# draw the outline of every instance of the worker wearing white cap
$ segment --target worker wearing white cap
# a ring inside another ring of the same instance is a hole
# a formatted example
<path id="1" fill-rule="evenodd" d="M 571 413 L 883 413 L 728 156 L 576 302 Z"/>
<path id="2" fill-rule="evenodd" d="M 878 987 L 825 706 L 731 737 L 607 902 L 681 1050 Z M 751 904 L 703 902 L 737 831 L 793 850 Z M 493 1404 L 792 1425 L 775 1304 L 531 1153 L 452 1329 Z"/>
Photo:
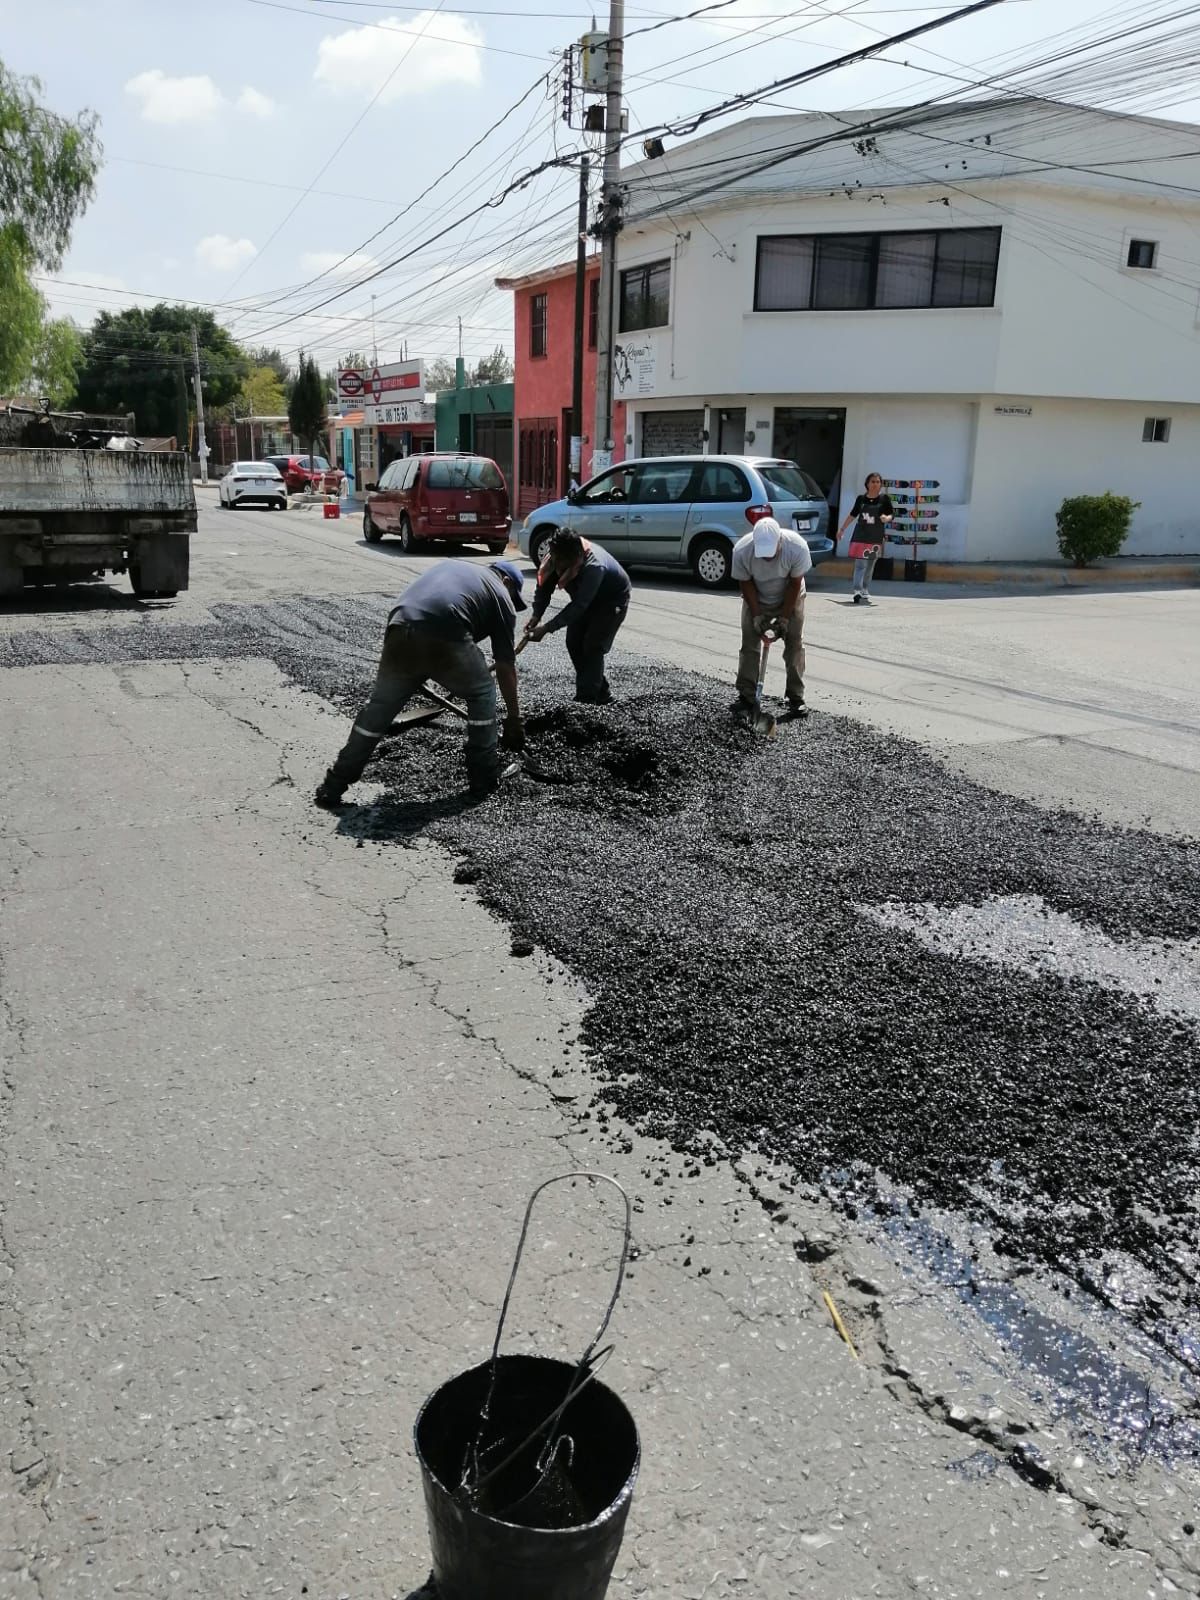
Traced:
<path id="1" fill-rule="evenodd" d="M 788 706 L 793 716 L 808 715 L 804 695 L 805 654 L 802 641 L 805 592 L 804 574 L 813 566 L 807 542 L 798 534 L 782 528 L 773 517 L 762 518 L 735 544 L 731 571 L 742 592 L 741 638 L 736 685 L 740 703 L 753 710 L 763 634 L 770 632 L 782 638 Z"/>

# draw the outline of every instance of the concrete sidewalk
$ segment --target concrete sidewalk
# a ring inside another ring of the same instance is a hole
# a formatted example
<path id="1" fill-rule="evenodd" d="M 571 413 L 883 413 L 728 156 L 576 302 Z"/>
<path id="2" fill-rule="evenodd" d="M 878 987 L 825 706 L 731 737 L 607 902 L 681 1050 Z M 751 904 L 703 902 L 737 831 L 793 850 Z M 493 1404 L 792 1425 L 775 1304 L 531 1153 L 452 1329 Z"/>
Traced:
<path id="1" fill-rule="evenodd" d="M 1140 1526 L 1127 1543 L 1105 1542 L 1107 1483 L 1043 1493 L 1015 1474 L 987 1437 L 1010 1400 L 1000 1373 L 991 1375 L 993 1422 L 972 1427 L 943 1384 L 970 1361 L 931 1305 L 904 1307 L 883 1350 L 873 1263 L 825 1249 L 819 1268 L 799 1259 L 796 1224 L 770 1223 L 727 1165 L 691 1168 L 659 1146 L 583 1114 L 585 1080 L 574 1039 L 584 998 L 561 968 L 511 957 L 509 930 L 451 882 L 450 864 L 434 849 L 383 847 L 309 808 L 309 786 L 345 724 L 263 661 L 113 662 L 10 669 L 0 726 L 5 748 L 0 1047 L 9 1063 L 3 1172 L 3 1424 L 12 1468 L 0 1489 L 5 1594 L 42 1600 L 125 1594 L 405 1597 L 425 1579 L 429 1552 L 410 1426 L 428 1391 L 487 1352 L 525 1197 L 544 1176 L 582 1165 L 613 1172 L 636 1198 L 636 1259 L 613 1328 L 618 1354 L 606 1373 L 640 1423 L 645 1462 L 612 1595 L 667 1600 L 900 1600 L 901 1596 L 1105 1600 L 1159 1593 L 1161 1546 Z M 579 1349 L 616 1256 L 612 1217 L 577 1195 L 538 1228 L 510 1331 L 514 1348 Z M 830 1288 L 864 1349 L 856 1362 L 831 1325 L 821 1290 Z M 1172 1489 L 1147 1481 L 1138 1492 L 1157 1505 Z"/>
<path id="2" fill-rule="evenodd" d="M 1106 559 L 1081 570 L 1061 561 L 962 563 L 927 561 L 925 582 L 929 584 L 1007 587 L 1023 587 L 1033 589 L 1182 586 L 1200 587 L 1200 557 L 1127 558 Z M 904 580 L 904 556 L 896 555 L 894 580 L 873 579 L 873 586 L 883 593 L 900 587 L 907 592 L 919 591 L 923 583 Z M 820 577 L 853 580 L 854 561 L 836 557 L 819 565 Z"/>

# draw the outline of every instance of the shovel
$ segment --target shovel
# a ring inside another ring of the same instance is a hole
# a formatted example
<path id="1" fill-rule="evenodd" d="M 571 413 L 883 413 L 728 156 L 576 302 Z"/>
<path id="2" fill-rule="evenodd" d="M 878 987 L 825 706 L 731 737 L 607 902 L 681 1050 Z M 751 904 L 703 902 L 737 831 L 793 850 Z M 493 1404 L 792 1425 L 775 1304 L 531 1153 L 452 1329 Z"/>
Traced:
<path id="1" fill-rule="evenodd" d="M 780 636 L 772 631 L 762 635 L 759 672 L 755 690 L 755 706 L 752 722 L 753 731 L 765 737 L 773 737 L 777 730 L 777 721 L 774 714 L 763 709 L 763 698 L 770 645 Z"/>
<path id="2" fill-rule="evenodd" d="M 432 688 L 429 682 L 421 684 L 420 693 L 437 703 L 433 706 L 408 708 L 396 717 L 384 737 L 388 737 L 405 731 L 410 727 L 428 724 L 440 717 L 444 711 L 450 711 L 466 720 L 467 714 L 464 709 Z M 527 633 L 516 646 L 514 654 L 519 655 L 529 642 Z M 495 671 L 494 663 L 491 670 Z"/>

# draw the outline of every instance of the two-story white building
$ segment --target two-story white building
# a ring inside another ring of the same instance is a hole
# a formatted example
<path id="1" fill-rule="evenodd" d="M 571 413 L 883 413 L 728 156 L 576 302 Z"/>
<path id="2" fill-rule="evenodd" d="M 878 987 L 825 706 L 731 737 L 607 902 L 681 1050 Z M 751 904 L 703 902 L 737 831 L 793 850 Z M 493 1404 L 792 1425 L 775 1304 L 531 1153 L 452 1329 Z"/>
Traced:
<path id="1" fill-rule="evenodd" d="M 1066 495 L 1114 490 L 1140 502 L 1126 554 L 1200 553 L 1200 127 L 1025 99 L 879 111 L 761 117 L 690 141 L 625 171 L 625 227 L 619 242 L 617 394 L 626 401 L 625 455 L 697 451 L 787 455 L 801 462 L 845 512 L 867 472 L 927 485 L 943 561 L 1054 558 L 1056 508 Z"/>

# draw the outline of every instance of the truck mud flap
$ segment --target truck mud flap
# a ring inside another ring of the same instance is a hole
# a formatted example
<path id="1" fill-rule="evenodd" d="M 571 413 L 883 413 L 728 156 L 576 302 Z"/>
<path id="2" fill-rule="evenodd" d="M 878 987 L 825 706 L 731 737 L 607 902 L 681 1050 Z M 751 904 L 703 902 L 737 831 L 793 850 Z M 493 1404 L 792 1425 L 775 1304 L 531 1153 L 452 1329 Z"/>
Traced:
<path id="1" fill-rule="evenodd" d="M 130 550 L 129 573 L 134 594 L 146 598 L 169 598 L 188 587 L 189 569 L 189 537 L 184 533 L 139 538 Z"/>

